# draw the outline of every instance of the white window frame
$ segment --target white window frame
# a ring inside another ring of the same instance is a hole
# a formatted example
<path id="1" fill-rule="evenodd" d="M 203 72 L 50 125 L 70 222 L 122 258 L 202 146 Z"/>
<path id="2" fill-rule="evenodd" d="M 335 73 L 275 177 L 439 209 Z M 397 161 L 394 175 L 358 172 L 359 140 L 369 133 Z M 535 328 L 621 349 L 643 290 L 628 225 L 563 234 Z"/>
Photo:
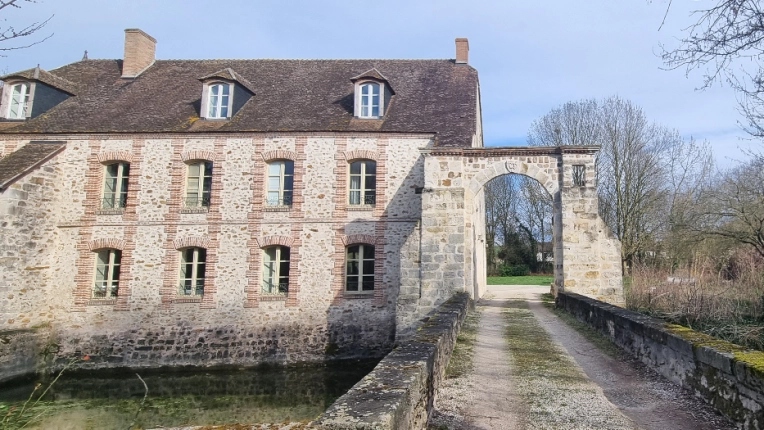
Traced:
<path id="1" fill-rule="evenodd" d="M 275 160 L 268 163 L 266 186 L 266 205 L 270 207 L 292 207 L 294 186 L 294 162 L 291 160 Z M 292 188 L 287 189 L 285 187 L 286 178 L 291 177 Z M 292 165 L 291 174 L 286 173 L 286 168 L 288 163 Z M 273 174 L 271 168 L 278 166 L 279 170 L 278 174 Z M 277 179 L 279 184 L 275 187 L 273 186 L 271 179 Z M 286 196 L 288 192 L 288 197 Z"/>
<path id="2" fill-rule="evenodd" d="M 368 81 L 361 81 L 356 83 L 355 88 L 355 110 L 357 118 L 370 119 L 378 119 L 384 117 L 385 107 L 385 89 L 384 84 L 380 82 L 366 80 Z M 373 115 L 373 108 L 372 99 L 373 93 L 367 94 L 363 94 L 364 88 L 376 87 L 379 93 L 378 95 L 379 103 L 378 115 Z M 364 106 L 368 106 L 368 112 L 364 115 Z"/>
<path id="3" fill-rule="evenodd" d="M 375 270 L 375 256 L 376 246 L 368 244 L 354 244 L 346 247 L 345 258 L 345 292 L 352 293 L 373 293 L 375 286 L 376 277 Z M 358 259 L 350 259 L 350 250 L 358 246 Z M 358 267 L 358 274 L 353 274 L 349 273 L 351 264 L 355 262 Z M 364 289 L 364 278 L 371 277 L 371 289 Z M 372 262 L 371 274 L 364 270 L 364 262 Z M 351 282 L 351 278 L 356 278 L 356 289 L 350 289 Z"/>
<path id="4" fill-rule="evenodd" d="M 349 161 L 348 168 L 348 205 L 353 206 L 374 206 L 376 202 L 377 189 L 376 185 L 377 173 L 377 163 L 375 160 L 363 159 Z M 359 174 L 352 173 L 352 166 L 356 163 L 361 163 L 361 170 Z M 374 163 L 374 174 L 367 174 L 367 163 Z M 359 188 L 353 188 L 353 177 L 359 176 Z M 374 188 L 368 188 L 368 177 L 373 176 Z M 358 193 L 359 197 L 357 201 L 354 202 L 353 193 Z M 373 202 L 370 201 L 373 194 Z"/>
<path id="5" fill-rule="evenodd" d="M 180 250 L 180 259 L 179 284 L 178 295 L 188 297 L 199 297 L 203 296 L 204 292 L 206 272 L 206 259 L 207 249 L 198 247 L 188 247 Z M 188 266 L 190 263 L 191 273 L 185 273 L 187 264 Z M 189 281 L 190 288 L 186 288 L 186 281 Z M 189 261 L 189 255 L 191 258 Z"/>
<path id="6" fill-rule="evenodd" d="M 109 248 L 101 249 L 95 251 L 96 255 L 94 281 L 94 287 L 92 291 L 91 298 L 95 300 L 112 300 L 117 298 L 119 293 L 119 282 L 122 251 L 118 249 Z M 108 257 L 105 259 L 101 258 L 104 254 Z M 106 264 L 102 264 L 102 260 L 106 260 Z"/>
<path id="7" fill-rule="evenodd" d="M 263 249 L 263 273 L 262 294 L 268 296 L 288 296 L 289 284 L 291 249 L 286 246 L 270 246 Z M 284 263 L 287 265 L 287 273 L 284 275 L 281 270 Z M 275 251 L 275 254 L 272 258 L 269 254 L 270 251 Z M 269 272 L 271 276 L 268 277 Z M 274 279 L 277 281 L 275 284 Z"/>
<path id="8" fill-rule="evenodd" d="M 184 199 L 183 207 L 187 209 L 204 209 L 209 207 L 211 199 L 212 176 L 214 173 L 214 162 L 207 160 L 195 160 L 187 163 Z M 194 166 L 199 166 L 199 174 L 191 176 L 191 168 Z M 195 188 L 190 183 L 192 179 L 197 179 L 197 184 Z M 196 193 L 196 198 L 189 196 Z M 204 180 L 209 177 L 209 182 Z M 209 183 L 209 188 L 204 186 Z"/>
<path id="9" fill-rule="evenodd" d="M 234 88 L 233 83 L 221 81 L 213 81 L 204 84 L 203 89 L 202 107 L 201 105 L 202 117 L 209 119 L 214 119 L 223 120 L 228 119 L 232 116 L 232 112 L 234 93 Z M 212 90 L 218 86 L 227 88 L 228 94 L 225 96 L 221 95 L 213 96 Z M 227 97 L 227 103 L 223 105 L 222 100 L 223 97 Z M 213 104 L 213 97 L 218 97 L 217 102 Z M 223 114 L 223 107 L 226 111 L 224 116 Z"/>
<path id="10" fill-rule="evenodd" d="M 13 83 L 7 85 L 8 94 L 6 99 L 7 103 L 6 118 L 9 119 L 25 119 L 29 117 L 31 110 L 31 104 L 32 84 L 28 82 L 19 82 Z M 21 88 L 25 91 L 21 95 L 22 101 L 14 103 L 14 93 L 16 88 Z M 14 116 L 13 111 L 14 105 L 19 106 L 20 103 L 21 107 Z"/>
<path id="11" fill-rule="evenodd" d="M 104 166 L 103 188 L 101 209 L 108 210 L 115 210 L 124 209 L 126 205 L 129 182 L 129 170 L 130 164 L 123 161 L 117 161 Z M 109 168 L 117 164 L 117 174 L 113 177 L 109 177 Z M 110 180 L 114 182 L 114 191 L 110 193 L 108 186 Z"/>

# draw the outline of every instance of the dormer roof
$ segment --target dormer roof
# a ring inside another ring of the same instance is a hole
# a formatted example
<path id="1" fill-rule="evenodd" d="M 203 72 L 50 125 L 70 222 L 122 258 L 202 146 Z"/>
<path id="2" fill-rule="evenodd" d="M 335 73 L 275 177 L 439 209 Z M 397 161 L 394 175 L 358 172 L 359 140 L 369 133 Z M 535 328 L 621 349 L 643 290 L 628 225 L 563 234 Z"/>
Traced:
<path id="1" fill-rule="evenodd" d="M 224 79 L 222 80 L 237 82 L 253 94 L 255 94 L 254 87 L 250 82 L 241 76 L 237 73 L 230 67 L 227 67 L 218 71 L 199 78 L 200 81 L 207 81 L 215 79 Z"/>
<path id="2" fill-rule="evenodd" d="M 389 82 L 387 78 L 382 75 L 376 68 L 373 68 L 361 74 L 351 78 L 351 82 L 354 82 L 365 79 L 373 79 L 378 81 Z"/>
<path id="3" fill-rule="evenodd" d="M 6 81 L 16 78 L 31 81 L 38 81 L 72 95 L 77 95 L 77 85 L 61 77 L 55 75 L 42 69 L 38 65 L 38 67 L 10 74 L 0 77 L 1 80 Z"/>

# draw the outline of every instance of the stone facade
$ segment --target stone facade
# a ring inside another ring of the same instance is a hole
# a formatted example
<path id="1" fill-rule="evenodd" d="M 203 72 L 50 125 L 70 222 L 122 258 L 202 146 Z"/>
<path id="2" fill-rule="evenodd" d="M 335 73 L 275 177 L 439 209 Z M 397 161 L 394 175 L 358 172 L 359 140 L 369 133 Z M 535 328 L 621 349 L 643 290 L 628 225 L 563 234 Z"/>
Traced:
<path id="1" fill-rule="evenodd" d="M 425 150 L 425 185 L 422 202 L 421 270 L 420 290 L 402 289 L 399 299 L 398 322 L 399 335 L 415 327 L 417 320 L 456 293 L 466 290 L 473 297 L 480 297 L 486 291 L 484 186 L 493 178 L 508 174 L 521 174 L 537 180 L 548 191 L 554 202 L 554 236 L 555 284 L 553 290 L 575 292 L 613 303 L 623 303 L 620 263 L 620 245 L 599 216 L 597 204 L 595 163 L 596 147 L 514 148 L 436 148 Z M 584 170 L 580 184 L 574 183 L 573 167 Z"/>
<path id="2" fill-rule="evenodd" d="M 51 339 L 59 339 L 63 356 L 89 355 L 94 365 L 148 367 L 171 365 L 317 361 L 334 358 L 384 355 L 393 345 L 399 285 L 415 284 L 419 274 L 418 260 L 421 195 L 415 191 L 423 186 L 423 160 L 419 149 L 433 146 L 432 135 L 379 134 L 349 135 L 327 133 L 319 136 L 307 134 L 167 137 L 163 136 L 91 136 L 66 139 L 67 149 L 0 193 L 3 261 L 1 318 L 6 329 L 17 330 L 50 325 Z M 349 293 L 344 288 L 345 246 L 359 243 L 375 244 L 375 285 L 372 293 Z M 209 211 L 186 213 L 181 204 L 187 160 L 208 159 L 215 164 Z M 285 297 L 261 296 L 262 248 L 277 244 L 291 247 L 289 294 Z M 377 161 L 377 202 L 370 207 L 349 207 L 346 194 L 348 162 L 361 157 Z M 194 245 L 207 249 L 207 271 L 203 298 L 178 297 L 179 249 Z M 294 200 L 290 209 L 264 206 L 266 162 L 284 158 L 294 160 Z M 96 251 L 105 248 L 122 250 L 119 296 L 115 300 L 92 299 Z M 123 211 L 100 211 L 104 165 L 116 161 L 131 162 L 127 203 Z M 27 139 L 0 141 L 4 154 L 25 145 Z"/>
<path id="3" fill-rule="evenodd" d="M 6 82 L 46 83 L 68 95 L 54 102 L 34 96 L 28 101 L 42 113 L 22 121 L 0 117 L 0 154 L 28 161 L 22 166 L 0 162 L 0 332 L 46 327 L 45 335 L 34 336 L 38 345 L 59 345 L 62 359 L 89 354 L 91 367 L 284 363 L 367 356 L 381 356 L 417 329 L 438 306 L 464 290 L 476 299 L 485 291 L 485 226 L 483 185 L 497 175 L 516 173 L 531 176 L 544 185 L 555 201 L 556 287 L 618 302 L 621 294 L 619 248 L 597 215 L 593 148 L 483 148 L 478 72 L 468 65 L 468 40 L 457 39 L 457 60 L 155 60 L 155 40 L 138 29 L 127 29 L 124 60 L 82 60 L 49 72 L 36 68 L 2 77 Z M 272 246 L 289 248 L 288 289 L 281 294 L 263 294 L 264 248 Z M 363 256 L 375 276 L 365 292 L 348 292 L 345 260 L 349 245 L 374 245 L 374 255 Z M 266 204 L 269 162 L 293 162 L 293 188 L 288 204 Z M 374 202 L 350 204 L 350 163 L 359 159 L 375 163 Z M 121 255 L 118 294 L 95 298 L 96 256 L 106 250 L 113 263 Z M 129 164 L 128 185 L 124 206 L 103 205 L 106 165 Z M 184 249 L 204 254 L 203 293 L 179 293 Z M 188 165 L 213 166 L 203 204 L 187 205 Z M 375 113 L 370 98 L 364 114 L 358 78 L 385 97 L 382 109 Z M 231 90 L 227 115 L 210 84 Z M 573 184 L 573 169 L 585 168 L 585 184 Z M 219 102 L 220 117 L 208 109 Z"/>

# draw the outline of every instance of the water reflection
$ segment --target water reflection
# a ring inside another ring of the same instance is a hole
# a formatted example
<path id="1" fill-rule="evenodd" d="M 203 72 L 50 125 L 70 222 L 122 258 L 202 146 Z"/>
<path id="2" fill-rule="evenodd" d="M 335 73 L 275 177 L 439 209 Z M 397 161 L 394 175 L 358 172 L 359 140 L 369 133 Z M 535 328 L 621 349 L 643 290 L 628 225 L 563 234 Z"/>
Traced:
<path id="1" fill-rule="evenodd" d="M 140 407 L 145 392 L 144 387 L 133 371 L 102 371 L 66 373 L 53 385 L 40 404 L 42 408 L 34 414 L 45 411 L 40 420 L 28 428 L 51 429 L 124 429 L 134 422 L 136 428 L 191 425 L 249 423 L 273 423 L 314 419 L 372 369 L 377 361 L 358 361 L 354 360 L 316 366 L 286 367 L 261 367 L 253 369 L 202 371 L 138 371 L 150 390 L 142 409 Z M 0 388 L 0 403 L 21 405 L 29 396 L 37 381 L 27 381 Z"/>

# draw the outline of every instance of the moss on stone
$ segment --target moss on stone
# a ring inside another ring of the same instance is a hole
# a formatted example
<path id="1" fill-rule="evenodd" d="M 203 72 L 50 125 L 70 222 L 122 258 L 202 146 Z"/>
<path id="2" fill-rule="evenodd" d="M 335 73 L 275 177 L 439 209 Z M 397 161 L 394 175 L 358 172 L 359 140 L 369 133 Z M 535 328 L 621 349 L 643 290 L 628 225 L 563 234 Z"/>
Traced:
<path id="1" fill-rule="evenodd" d="M 734 354 L 734 353 L 746 351 L 746 349 L 740 346 L 714 337 L 691 329 L 687 327 L 675 324 L 667 324 L 664 325 L 664 329 L 669 333 L 676 335 L 686 340 L 692 344 L 694 351 L 701 347 L 708 347 L 722 353 L 727 353 Z"/>

